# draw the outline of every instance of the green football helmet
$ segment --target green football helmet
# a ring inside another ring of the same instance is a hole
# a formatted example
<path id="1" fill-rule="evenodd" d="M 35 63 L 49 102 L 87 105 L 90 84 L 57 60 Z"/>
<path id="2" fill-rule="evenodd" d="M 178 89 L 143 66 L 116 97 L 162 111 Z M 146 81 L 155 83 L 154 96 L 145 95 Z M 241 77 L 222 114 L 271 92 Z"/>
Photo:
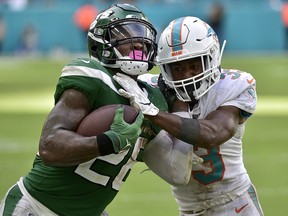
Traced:
<path id="1" fill-rule="evenodd" d="M 89 53 L 90 57 L 97 60 L 103 66 L 111 68 L 120 68 L 125 73 L 131 75 L 139 75 L 148 72 L 154 65 L 154 59 L 157 51 L 156 36 L 156 31 L 152 24 L 148 20 L 146 16 L 137 8 L 129 4 L 115 4 L 100 13 L 91 24 L 88 34 L 87 40 Z M 124 44 L 131 44 L 133 51 L 126 56 L 122 56 L 117 47 Z M 141 44 L 141 49 L 135 49 L 135 44 L 136 42 Z"/>

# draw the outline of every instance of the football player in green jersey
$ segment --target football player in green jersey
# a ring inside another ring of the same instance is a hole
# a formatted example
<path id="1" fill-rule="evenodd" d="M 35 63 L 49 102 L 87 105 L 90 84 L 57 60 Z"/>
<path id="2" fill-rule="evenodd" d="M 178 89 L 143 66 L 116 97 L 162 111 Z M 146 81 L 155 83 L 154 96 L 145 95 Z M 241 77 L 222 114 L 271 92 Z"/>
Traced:
<path id="1" fill-rule="evenodd" d="M 79 124 L 90 112 L 100 107 L 111 104 L 129 104 L 129 100 L 119 94 L 120 85 L 113 79 L 113 75 L 120 72 L 136 79 L 138 75 L 146 73 L 154 66 L 153 62 L 156 52 L 156 30 L 139 9 L 129 4 L 117 4 L 112 6 L 99 14 L 92 23 L 88 35 L 88 46 L 90 58 L 79 58 L 72 61 L 64 67 L 56 88 L 55 96 L 55 106 L 49 114 L 44 124 L 39 144 L 39 149 L 30 172 L 9 189 L 0 206 L 0 215 L 24 215 L 37 216 L 41 215 L 82 216 L 93 216 L 106 215 L 105 208 L 114 198 L 128 175 L 131 168 L 136 161 L 141 161 L 144 144 L 153 139 L 158 133 L 160 129 L 147 120 L 143 120 L 142 112 L 133 124 L 126 124 L 123 119 L 123 107 L 116 110 L 115 120 L 109 131 L 94 137 L 84 137 L 76 133 Z M 139 80 L 139 86 L 145 90 L 150 100 L 157 107 L 153 107 L 148 111 L 157 113 L 158 108 L 163 111 L 167 110 L 165 99 L 159 90 Z M 128 140 L 130 148 L 126 146 Z"/>

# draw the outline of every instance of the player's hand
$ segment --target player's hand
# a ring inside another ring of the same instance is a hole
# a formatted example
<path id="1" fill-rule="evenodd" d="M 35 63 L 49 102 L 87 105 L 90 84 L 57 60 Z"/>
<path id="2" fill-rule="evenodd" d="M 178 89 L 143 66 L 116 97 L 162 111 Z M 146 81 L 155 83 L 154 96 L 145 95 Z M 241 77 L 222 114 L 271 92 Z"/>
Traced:
<path id="1" fill-rule="evenodd" d="M 125 74 L 117 73 L 117 74 L 113 76 L 114 80 L 121 85 L 123 89 L 120 89 L 119 92 L 121 95 L 129 99 L 130 101 L 130 105 L 140 111 L 145 115 L 147 115 L 154 116 L 158 114 L 159 110 L 148 98 L 147 93 L 143 92 L 140 88 L 135 80 Z"/>
<path id="2" fill-rule="evenodd" d="M 192 164 L 194 165 L 199 164 L 201 164 L 205 161 L 200 157 L 198 156 L 194 153 L 192 153 Z"/>
<path id="3" fill-rule="evenodd" d="M 112 142 L 115 153 L 119 153 L 120 151 L 125 150 L 135 145 L 137 139 L 141 133 L 141 127 L 140 129 L 144 117 L 142 113 L 140 111 L 136 119 L 133 123 L 130 124 L 126 122 L 123 118 L 124 112 L 124 108 L 120 106 L 119 107 L 115 112 L 115 116 L 109 131 L 103 133 L 112 141 Z"/>

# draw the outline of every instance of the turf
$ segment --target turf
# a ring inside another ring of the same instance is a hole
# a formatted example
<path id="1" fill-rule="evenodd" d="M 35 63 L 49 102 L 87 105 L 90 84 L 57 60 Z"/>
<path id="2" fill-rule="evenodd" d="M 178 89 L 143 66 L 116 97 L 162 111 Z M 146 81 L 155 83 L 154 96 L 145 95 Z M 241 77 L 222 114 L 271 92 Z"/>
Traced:
<path id="1" fill-rule="evenodd" d="M 288 211 L 287 201 L 288 197 L 288 177 L 286 173 L 288 160 L 288 123 L 288 89 L 286 85 L 288 78 L 288 65 L 287 56 L 276 55 L 266 56 L 254 56 L 226 55 L 223 61 L 223 68 L 236 68 L 252 73 L 256 79 L 259 102 L 256 112 L 247 123 L 243 146 L 244 150 L 244 162 L 252 180 L 257 189 L 260 200 L 266 216 L 273 215 L 286 215 Z M 58 60 L 50 58 L 28 58 L 0 57 L 0 163 L 0 200 L 4 196 L 8 188 L 13 184 L 30 169 L 35 155 L 42 126 L 47 114 L 53 105 L 53 92 L 61 70 L 68 58 Z M 145 164 L 137 163 L 132 171 L 130 176 L 122 187 L 117 197 L 107 209 L 111 215 L 139 216 L 154 215 L 178 216 L 177 207 L 171 193 L 169 185 L 164 182 L 151 172 L 147 171 L 141 174 L 146 168 Z M 158 73 L 157 68 L 153 72 Z"/>

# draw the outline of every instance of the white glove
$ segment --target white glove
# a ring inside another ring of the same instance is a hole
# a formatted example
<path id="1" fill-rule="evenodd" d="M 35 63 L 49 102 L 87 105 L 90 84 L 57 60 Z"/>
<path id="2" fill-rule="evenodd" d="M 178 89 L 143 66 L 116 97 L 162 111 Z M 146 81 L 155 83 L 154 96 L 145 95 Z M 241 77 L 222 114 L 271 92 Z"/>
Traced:
<path id="1" fill-rule="evenodd" d="M 119 89 L 119 94 L 129 99 L 130 101 L 130 105 L 137 109 L 137 110 L 142 111 L 143 114 L 146 115 L 154 116 L 158 114 L 159 110 L 154 104 L 149 101 L 147 92 L 142 91 L 135 80 L 125 74 L 117 73 L 117 74 L 113 76 L 113 79 L 122 86 L 123 89 Z"/>

